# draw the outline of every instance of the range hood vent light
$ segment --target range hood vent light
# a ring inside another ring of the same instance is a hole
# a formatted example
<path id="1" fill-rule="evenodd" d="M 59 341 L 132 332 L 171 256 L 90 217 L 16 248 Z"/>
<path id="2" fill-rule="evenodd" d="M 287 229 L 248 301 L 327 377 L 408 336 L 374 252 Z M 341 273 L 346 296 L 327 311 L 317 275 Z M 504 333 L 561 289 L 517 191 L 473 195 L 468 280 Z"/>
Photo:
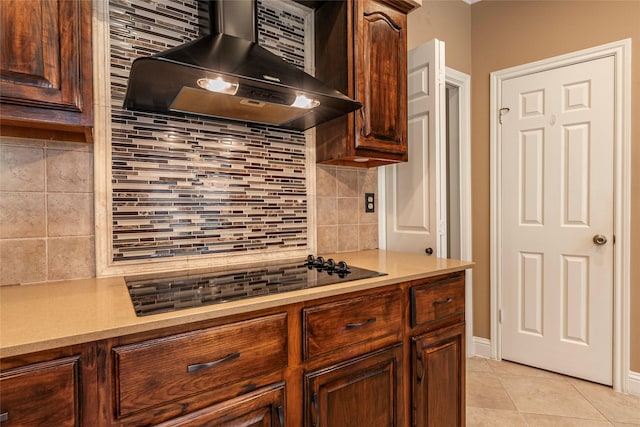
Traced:
<path id="1" fill-rule="evenodd" d="M 289 129 L 302 131 L 361 108 L 361 104 L 302 71 L 263 48 L 256 43 L 256 0 L 221 0 L 204 3 L 208 8 L 211 33 L 190 42 L 152 56 L 137 58 L 132 65 L 124 105 L 126 109 L 162 113 L 185 113 L 271 125 Z"/>
<path id="2" fill-rule="evenodd" d="M 236 95 L 238 88 L 238 83 L 234 83 L 228 82 L 221 78 L 222 77 L 218 77 L 214 79 L 206 78 L 201 78 L 197 80 L 197 85 L 203 88 L 212 92 L 222 93 L 229 95 Z"/>

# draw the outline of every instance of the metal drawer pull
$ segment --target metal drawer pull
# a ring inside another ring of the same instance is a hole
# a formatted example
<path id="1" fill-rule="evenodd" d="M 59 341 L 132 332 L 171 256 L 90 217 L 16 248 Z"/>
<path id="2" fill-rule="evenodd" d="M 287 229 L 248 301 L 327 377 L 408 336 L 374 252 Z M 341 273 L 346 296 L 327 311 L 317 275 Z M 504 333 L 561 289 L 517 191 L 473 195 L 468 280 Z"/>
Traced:
<path id="1" fill-rule="evenodd" d="M 417 356 L 417 360 L 420 366 L 420 372 L 417 376 L 417 384 L 421 384 L 424 378 L 425 374 L 425 367 L 423 359 L 422 353 L 418 353 Z"/>
<path id="2" fill-rule="evenodd" d="M 313 427 L 319 427 L 320 423 L 319 402 L 318 394 L 314 393 L 312 397 L 312 401 L 315 411 L 315 422 L 313 423 Z"/>
<path id="3" fill-rule="evenodd" d="M 348 323 L 346 326 L 347 329 L 352 329 L 368 325 L 374 323 L 376 320 L 376 318 L 372 318 L 360 323 Z"/>
<path id="4" fill-rule="evenodd" d="M 206 363 L 196 364 L 192 365 L 188 365 L 187 370 L 190 373 L 201 369 L 206 368 L 212 367 L 223 363 L 229 361 L 236 359 L 240 357 L 240 352 L 235 352 L 237 353 L 232 353 L 228 355 L 221 359 L 214 361 Z"/>
<path id="5" fill-rule="evenodd" d="M 9 419 L 9 413 L 7 412 L 5 412 L 0 414 L 0 423 L 3 422 L 8 421 Z"/>
<path id="6" fill-rule="evenodd" d="M 435 301 L 434 300 L 433 305 L 438 305 L 451 303 L 453 300 L 453 298 L 449 297 L 448 298 L 444 300 Z"/>
<path id="7" fill-rule="evenodd" d="M 285 426 L 284 415 L 284 407 L 282 406 L 278 406 L 277 409 L 276 409 L 280 427 L 284 427 Z"/>

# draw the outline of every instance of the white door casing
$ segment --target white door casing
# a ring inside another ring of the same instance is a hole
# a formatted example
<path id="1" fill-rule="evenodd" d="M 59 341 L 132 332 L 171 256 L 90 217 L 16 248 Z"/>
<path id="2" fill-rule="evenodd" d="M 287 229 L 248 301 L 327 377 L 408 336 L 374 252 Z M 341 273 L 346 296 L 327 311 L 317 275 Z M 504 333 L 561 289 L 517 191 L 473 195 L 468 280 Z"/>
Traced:
<path id="1" fill-rule="evenodd" d="M 505 202 L 502 197 L 503 173 L 503 145 L 499 122 L 503 81 L 607 57 L 611 57 L 614 63 L 613 102 L 613 187 L 612 191 L 614 217 L 613 234 L 616 242 L 613 254 L 613 320 L 612 383 L 615 390 L 627 392 L 631 373 L 629 369 L 630 313 L 629 309 L 630 277 L 630 206 L 631 184 L 630 174 L 631 122 L 630 106 L 631 64 L 631 40 L 627 39 L 608 44 L 491 73 L 490 123 L 491 197 L 491 259 L 490 263 L 491 271 L 491 356 L 499 360 L 503 357 L 501 336 L 504 323 L 499 323 L 499 307 L 504 307 L 503 284 L 501 275 L 503 260 L 502 236 L 507 232 L 503 229 L 502 206 Z M 535 147 L 535 135 L 530 134 L 530 148 Z M 536 265 L 535 255 L 530 261 L 530 265 Z M 580 273 L 580 268 L 575 268 L 572 273 Z M 574 262 L 573 267 L 579 266 L 580 262 Z M 561 183 L 555 183 L 558 187 L 562 190 Z M 575 143 L 573 148 L 581 144 Z M 504 116 L 503 121 L 509 120 Z"/>
<path id="2" fill-rule="evenodd" d="M 472 262 L 472 230 L 471 177 L 470 102 L 470 76 L 451 68 L 445 67 L 445 81 L 447 85 L 457 89 L 458 118 L 457 129 L 452 131 L 458 133 L 458 159 L 451 159 L 458 162 L 459 201 L 458 199 L 460 225 L 459 236 L 460 259 Z M 475 341 L 473 337 L 473 269 L 467 269 L 465 273 L 465 313 L 467 358 L 474 355 Z M 447 127 L 447 131 L 451 130 L 451 123 Z"/>
<path id="3" fill-rule="evenodd" d="M 386 249 L 416 253 L 425 253 L 426 248 L 432 248 L 434 257 L 446 255 L 445 217 L 442 213 L 447 204 L 441 201 L 445 196 L 446 183 L 443 171 L 445 153 L 443 149 L 445 110 L 444 43 L 435 39 L 408 51 L 408 144 L 409 158 L 408 162 L 385 167 L 386 179 L 385 193 L 386 203 Z"/>
<path id="4" fill-rule="evenodd" d="M 502 259 L 501 270 L 502 358 L 609 385 L 612 379 L 613 223 L 613 88 L 614 66 L 613 58 L 607 57 L 503 81 L 501 108 L 502 191 L 501 195 Z M 594 235 L 602 235 L 608 241 L 600 246 L 593 242 Z"/>
<path id="5" fill-rule="evenodd" d="M 444 82 L 442 78 L 445 46 L 443 42 L 433 40 L 409 52 L 408 70 L 409 90 L 409 121 L 414 123 L 414 129 L 409 125 L 409 157 L 410 165 L 404 165 L 405 168 L 420 168 L 416 174 L 425 180 L 419 185 L 422 193 L 418 198 L 421 210 L 434 219 L 437 211 L 446 219 L 446 121 L 445 85 L 454 86 L 458 91 L 458 128 L 459 158 L 453 160 L 458 162 L 460 192 L 459 196 L 460 220 L 460 259 L 472 261 L 471 216 L 470 95 L 470 76 L 448 67 L 444 68 Z M 426 247 L 440 248 L 438 253 L 443 257 L 446 253 L 446 247 L 438 246 L 434 241 L 436 236 L 425 237 L 429 230 L 427 226 L 416 226 L 423 232 L 405 233 L 400 237 L 396 232 L 391 239 L 389 235 L 394 223 L 389 217 L 394 213 L 393 203 L 398 203 L 394 196 L 398 191 L 418 191 L 408 186 L 397 187 L 398 182 L 393 183 L 393 167 L 378 167 L 379 194 L 378 199 L 381 210 L 379 218 L 380 229 L 379 238 L 380 248 L 391 250 L 410 250 L 423 254 Z M 472 270 L 466 270 L 465 313 L 467 339 L 467 355 L 471 357 L 474 353 L 473 329 Z M 438 135 L 437 144 L 429 144 L 429 132 L 435 135 L 434 127 L 431 123 L 441 126 Z M 441 239 L 446 246 L 446 224 L 443 224 Z M 438 96 L 425 97 L 425 92 L 430 91 Z M 445 188 L 436 196 L 434 188 Z M 406 247 L 396 246 L 399 239 Z M 440 165 L 434 165 L 436 157 L 440 160 Z M 424 224 L 434 222 L 424 218 Z M 413 136 L 419 128 L 423 132 Z M 387 244 L 387 240 L 393 240 L 392 246 Z"/>

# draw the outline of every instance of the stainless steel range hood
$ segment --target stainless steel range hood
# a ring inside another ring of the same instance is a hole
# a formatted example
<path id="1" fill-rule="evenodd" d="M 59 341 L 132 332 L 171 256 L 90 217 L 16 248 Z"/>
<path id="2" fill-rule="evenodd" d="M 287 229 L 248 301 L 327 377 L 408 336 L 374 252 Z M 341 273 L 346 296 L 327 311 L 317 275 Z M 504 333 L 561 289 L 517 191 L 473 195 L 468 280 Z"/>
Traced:
<path id="1" fill-rule="evenodd" d="M 256 8 L 255 0 L 228 0 L 208 2 L 211 33 L 193 41 L 155 55 L 136 59 L 132 65 L 124 105 L 126 109 L 163 113 L 187 113 L 271 125 L 294 130 L 305 130 L 324 122 L 356 110 L 361 107 L 360 103 L 349 98 L 283 60 L 257 44 Z"/>

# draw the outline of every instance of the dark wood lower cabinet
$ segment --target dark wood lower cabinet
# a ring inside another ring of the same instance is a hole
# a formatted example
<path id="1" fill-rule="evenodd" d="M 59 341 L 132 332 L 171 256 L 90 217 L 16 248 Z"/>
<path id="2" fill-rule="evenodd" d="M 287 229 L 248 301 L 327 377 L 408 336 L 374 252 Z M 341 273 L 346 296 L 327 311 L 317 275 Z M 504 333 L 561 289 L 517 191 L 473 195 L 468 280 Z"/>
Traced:
<path id="1" fill-rule="evenodd" d="M 402 411 L 402 344 L 378 351 L 305 374 L 305 426 L 324 427 L 350 427 L 359 426 L 376 427 L 403 426 Z"/>
<path id="2" fill-rule="evenodd" d="M 0 422 L 3 426 L 43 426 L 47 425 L 64 427 L 81 426 L 80 409 L 80 356 L 72 356 L 20 367 L 3 371 L 0 375 Z"/>
<path id="3" fill-rule="evenodd" d="M 210 426 L 227 427 L 285 427 L 284 396 L 285 390 L 284 383 L 279 383 L 270 387 L 266 387 L 230 400 L 160 424 L 156 427 L 206 427 Z"/>
<path id="4" fill-rule="evenodd" d="M 133 427 L 143 426 L 312 427 L 464 427 L 465 396 L 464 273 L 458 272 L 309 301 L 304 301 L 252 312 L 116 337 L 89 343 L 0 359 L 0 417 L 2 426 L 50 426 Z"/>
<path id="5" fill-rule="evenodd" d="M 413 344 L 412 354 L 413 374 L 412 386 L 413 390 L 413 425 L 427 427 L 459 427 L 465 425 L 465 356 L 464 323 L 436 330 L 437 331 L 412 338 Z"/>

